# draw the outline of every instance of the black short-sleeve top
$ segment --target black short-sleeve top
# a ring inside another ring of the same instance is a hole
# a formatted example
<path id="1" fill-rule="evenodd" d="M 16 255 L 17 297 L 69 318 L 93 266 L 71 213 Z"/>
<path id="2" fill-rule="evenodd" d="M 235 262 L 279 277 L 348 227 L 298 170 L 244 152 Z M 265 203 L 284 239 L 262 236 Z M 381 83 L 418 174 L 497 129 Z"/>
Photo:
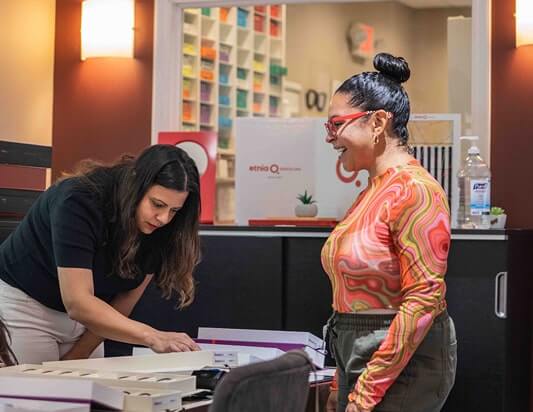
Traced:
<path id="1" fill-rule="evenodd" d="M 114 273 L 111 259 L 119 252 L 113 250 L 108 239 L 109 231 L 114 229 L 106 216 L 110 215 L 105 209 L 108 204 L 78 178 L 72 177 L 53 185 L 38 198 L 17 228 L 0 246 L 0 278 L 10 285 L 20 289 L 33 298 L 48 307 L 60 311 L 66 311 L 60 295 L 57 267 L 87 268 L 92 270 L 95 296 L 107 302 L 111 301 L 118 293 L 134 289 L 141 284 L 147 274 L 158 273 L 160 266 L 160 259 L 155 243 L 147 236 L 142 235 L 142 240 L 135 260 L 139 270 L 134 278 L 123 278 Z"/>

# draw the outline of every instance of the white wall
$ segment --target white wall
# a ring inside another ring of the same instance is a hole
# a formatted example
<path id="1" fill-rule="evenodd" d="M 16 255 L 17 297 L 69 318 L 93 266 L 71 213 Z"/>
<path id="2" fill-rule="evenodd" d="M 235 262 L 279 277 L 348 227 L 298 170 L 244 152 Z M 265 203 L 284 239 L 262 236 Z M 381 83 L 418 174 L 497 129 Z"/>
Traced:
<path id="1" fill-rule="evenodd" d="M 0 0 L 0 140 L 47 145 L 51 145 L 52 133 L 53 82 L 54 40 L 55 0 Z"/>
<path id="2" fill-rule="evenodd" d="M 311 88 L 321 92 L 327 92 L 329 97 L 333 80 L 341 81 L 358 72 L 373 69 L 371 58 L 364 61 L 354 61 L 349 52 L 346 40 L 346 31 L 352 20 L 374 26 L 377 37 L 377 51 L 386 50 L 405 57 L 409 60 L 411 55 L 409 47 L 410 43 L 409 33 L 401 29 L 400 21 L 405 20 L 405 16 L 397 14 L 402 11 L 408 13 L 409 9 L 390 2 L 378 3 L 299 4 L 287 6 L 287 46 L 286 50 L 288 73 L 287 79 L 300 83 L 303 87 L 303 96 Z M 321 113 L 314 110 L 308 110 L 303 103 L 302 116 L 325 116 L 328 107 Z"/>
<path id="3" fill-rule="evenodd" d="M 472 66 L 471 62 L 472 56 L 472 45 L 470 40 L 472 36 L 472 18 L 466 18 L 459 17 L 448 19 L 448 77 L 455 79 L 448 86 L 448 105 L 451 112 L 461 113 L 463 117 L 463 134 L 471 134 L 471 80 Z"/>
<path id="4" fill-rule="evenodd" d="M 303 96 L 309 87 L 330 93 L 332 80 L 343 80 L 354 74 L 367 70 L 373 70 L 372 59 L 368 59 L 364 62 L 354 61 L 349 54 L 345 36 L 350 22 L 354 21 L 369 24 L 375 27 L 376 52 L 385 51 L 405 57 L 409 63 L 412 71 L 412 76 L 405 86 L 411 98 L 412 112 L 448 112 L 447 16 L 470 15 L 470 8 L 412 9 L 394 1 L 367 3 L 305 4 L 287 5 L 287 53 L 288 79 L 300 83 L 303 87 Z M 306 109 L 304 103 L 302 115 L 307 116 L 322 116 L 326 114 L 327 108 L 322 112 Z"/>

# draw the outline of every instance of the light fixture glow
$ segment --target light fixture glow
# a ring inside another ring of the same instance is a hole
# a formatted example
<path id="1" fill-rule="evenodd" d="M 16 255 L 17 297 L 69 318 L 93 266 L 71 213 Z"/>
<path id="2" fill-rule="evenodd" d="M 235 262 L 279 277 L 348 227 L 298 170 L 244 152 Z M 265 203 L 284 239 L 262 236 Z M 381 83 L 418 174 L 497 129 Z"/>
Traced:
<path id="1" fill-rule="evenodd" d="M 134 0 L 83 0 L 82 5 L 81 36 L 81 60 L 92 57 L 133 57 L 134 39 Z"/>
<path id="2" fill-rule="evenodd" d="M 533 44 L 533 0 L 516 0 L 516 47 Z"/>

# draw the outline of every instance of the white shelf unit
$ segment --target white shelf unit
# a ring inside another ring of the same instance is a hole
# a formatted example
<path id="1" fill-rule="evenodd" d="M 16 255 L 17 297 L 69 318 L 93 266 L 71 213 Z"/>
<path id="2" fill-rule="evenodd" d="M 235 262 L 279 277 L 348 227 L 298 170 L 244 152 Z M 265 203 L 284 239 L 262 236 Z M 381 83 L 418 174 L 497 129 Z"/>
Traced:
<path id="1" fill-rule="evenodd" d="M 178 114 L 181 130 L 212 130 L 218 133 L 216 217 L 218 223 L 234 222 L 234 164 L 235 160 L 234 123 L 236 117 L 279 117 L 282 113 L 284 69 L 285 65 L 286 5 L 266 5 L 262 6 L 186 9 L 183 14 L 183 64 L 181 70 L 182 89 L 183 93 L 180 110 Z"/>

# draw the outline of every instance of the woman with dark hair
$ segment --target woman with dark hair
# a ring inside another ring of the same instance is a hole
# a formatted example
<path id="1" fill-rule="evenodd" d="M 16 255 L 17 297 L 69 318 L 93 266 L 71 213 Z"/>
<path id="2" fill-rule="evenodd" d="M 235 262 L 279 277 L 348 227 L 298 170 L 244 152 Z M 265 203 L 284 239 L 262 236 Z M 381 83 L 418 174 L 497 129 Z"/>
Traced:
<path id="1" fill-rule="evenodd" d="M 165 298 L 178 293 L 181 307 L 189 306 L 194 296 L 193 270 L 199 259 L 199 245 L 198 226 L 200 210 L 199 174 L 194 162 L 182 149 L 169 145 L 156 145 L 148 148 L 136 159 L 125 157 L 113 166 L 104 166 L 86 161 L 83 171 L 60 180 L 40 196 L 17 228 L 0 247 L 0 313 L 11 335 L 13 351 L 20 363 L 40 363 L 45 361 L 103 356 L 101 341 L 107 339 L 147 346 L 158 352 L 198 350 L 198 346 L 187 334 L 161 331 L 127 318 L 153 277 Z"/>
<path id="2" fill-rule="evenodd" d="M 391 412 L 435 412 L 441 409 L 454 383 L 456 364 L 456 342 L 454 325 L 446 310 L 444 278 L 450 241 L 450 220 L 446 194 L 437 182 L 409 153 L 407 124 L 410 113 L 409 99 L 401 84 L 409 79 L 410 71 L 406 60 L 381 52 L 374 59 L 375 72 L 365 72 L 354 76 L 344 82 L 335 93 L 330 104 L 326 141 L 339 153 L 339 160 L 347 171 L 369 170 L 369 183 L 342 220 L 332 232 L 322 249 L 322 263 L 332 283 L 334 313 L 328 322 L 331 351 L 337 362 L 336 384 L 332 388 L 327 411 L 348 412 L 386 411 Z"/>

